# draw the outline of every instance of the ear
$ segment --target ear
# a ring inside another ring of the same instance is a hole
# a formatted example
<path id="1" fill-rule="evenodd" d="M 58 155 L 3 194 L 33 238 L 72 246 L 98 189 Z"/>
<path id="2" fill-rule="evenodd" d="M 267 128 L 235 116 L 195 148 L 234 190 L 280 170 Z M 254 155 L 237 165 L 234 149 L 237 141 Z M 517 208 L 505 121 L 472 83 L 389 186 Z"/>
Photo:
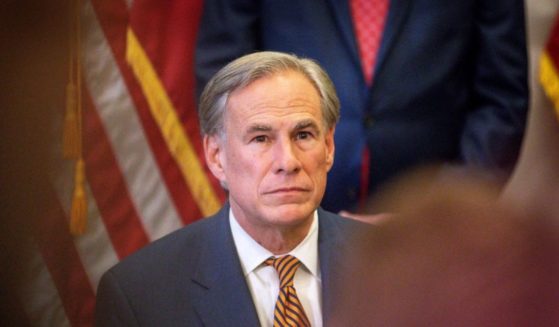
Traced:
<path id="1" fill-rule="evenodd" d="M 224 167 L 223 146 L 223 140 L 217 135 L 210 135 L 212 136 L 205 135 L 203 139 L 203 143 L 205 158 L 209 168 L 215 177 L 220 181 L 222 185 L 225 185 L 226 180 Z"/>
<path id="2" fill-rule="evenodd" d="M 328 171 L 330 170 L 334 162 L 334 156 L 335 150 L 334 137 L 335 127 L 331 127 L 327 132 L 325 136 L 326 148 L 327 153 L 325 154 L 327 155 L 326 162 L 328 167 Z"/>

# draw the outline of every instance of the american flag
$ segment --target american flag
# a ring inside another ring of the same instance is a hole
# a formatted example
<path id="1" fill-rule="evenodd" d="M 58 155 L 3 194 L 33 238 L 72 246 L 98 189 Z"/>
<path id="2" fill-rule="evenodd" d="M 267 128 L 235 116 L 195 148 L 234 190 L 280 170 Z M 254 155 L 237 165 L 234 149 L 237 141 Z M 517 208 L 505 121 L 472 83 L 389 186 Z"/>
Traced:
<path id="1" fill-rule="evenodd" d="M 32 257 L 26 264 L 24 282 L 18 292 L 22 309 L 30 326 L 92 326 L 93 320 L 96 288 L 101 275 L 120 260 L 149 243 L 201 217 L 214 213 L 224 201 L 225 195 L 206 167 L 204 162 L 196 111 L 193 58 L 196 34 L 202 7 L 202 0 L 174 1 L 148 0 L 84 0 L 79 3 L 79 20 L 81 28 L 80 64 L 82 69 L 82 154 L 85 165 L 85 186 L 87 202 L 87 226 L 83 235 L 72 235 L 69 228 L 70 212 L 74 182 L 75 161 L 62 158 L 61 142 L 52 145 L 53 161 L 48 175 L 53 188 L 49 195 L 49 205 L 40 216 L 33 234 Z"/>

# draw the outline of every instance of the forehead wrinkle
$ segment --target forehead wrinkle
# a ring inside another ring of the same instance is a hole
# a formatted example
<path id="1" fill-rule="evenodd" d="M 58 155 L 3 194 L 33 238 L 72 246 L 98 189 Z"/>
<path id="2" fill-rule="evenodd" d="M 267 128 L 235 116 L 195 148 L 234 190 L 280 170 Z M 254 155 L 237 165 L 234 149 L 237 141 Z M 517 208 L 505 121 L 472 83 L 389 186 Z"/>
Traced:
<path id="1" fill-rule="evenodd" d="M 281 99 L 278 101 L 275 99 L 268 99 L 261 101 L 251 103 L 244 105 L 245 109 L 251 110 L 266 109 L 276 109 L 280 110 L 282 109 L 303 107 L 314 108 L 318 104 L 320 107 L 320 103 L 316 103 L 310 99 L 306 97 L 300 97 L 295 99 L 291 99 L 287 101 Z"/>
<path id="2" fill-rule="evenodd" d="M 294 104 L 294 103 L 282 105 L 274 104 L 262 103 L 248 106 L 245 108 L 248 109 L 249 113 L 259 114 L 263 112 L 268 112 L 273 113 L 277 115 L 286 115 L 293 114 L 294 112 L 286 109 L 309 108 L 310 106 L 300 103 Z"/>

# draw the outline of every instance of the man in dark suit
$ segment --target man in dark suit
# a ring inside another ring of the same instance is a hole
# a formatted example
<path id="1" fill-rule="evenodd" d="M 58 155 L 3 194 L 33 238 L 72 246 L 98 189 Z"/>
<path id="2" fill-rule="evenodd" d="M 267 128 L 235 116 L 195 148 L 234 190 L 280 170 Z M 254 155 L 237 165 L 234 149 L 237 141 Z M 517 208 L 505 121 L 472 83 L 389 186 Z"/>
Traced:
<path id="1" fill-rule="evenodd" d="M 361 45 L 354 31 L 355 15 L 367 7 L 355 9 L 353 2 L 367 0 L 281 1 L 240 0 L 205 0 L 197 44 L 196 61 L 197 81 L 200 89 L 216 71 L 233 58 L 258 50 L 284 51 L 315 59 L 325 68 L 335 84 L 341 103 L 341 118 L 336 130 L 337 160 L 329 175 L 329 184 L 322 204 L 327 210 L 353 209 L 360 198 L 378 189 L 383 183 L 413 166 L 444 162 L 470 165 L 506 173 L 515 162 L 524 129 L 528 95 L 523 0 L 474 1 L 420 0 L 391 0 L 382 22 L 383 34 L 373 62 L 360 60 Z M 368 65 L 374 65 L 372 81 L 363 72 Z M 373 5 L 384 0 L 368 0 Z"/>
<path id="2" fill-rule="evenodd" d="M 340 278 L 337 264 L 351 250 L 347 243 L 352 237 L 350 233 L 364 228 L 362 224 L 319 209 L 326 185 L 326 176 L 334 161 L 334 129 L 339 116 L 339 102 L 332 83 L 324 71 L 314 61 L 276 52 L 261 52 L 239 58 L 220 70 L 207 85 L 200 102 L 200 120 L 206 160 L 212 172 L 228 191 L 228 202 L 217 214 L 179 230 L 132 255 L 108 271 L 101 280 L 97 296 L 96 324 L 100 326 L 272 326 L 273 322 L 299 321 L 304 325 L 320 326 L 328 323 L 328 314 L 335 304 L 335 295 L 329 292 Z"/>

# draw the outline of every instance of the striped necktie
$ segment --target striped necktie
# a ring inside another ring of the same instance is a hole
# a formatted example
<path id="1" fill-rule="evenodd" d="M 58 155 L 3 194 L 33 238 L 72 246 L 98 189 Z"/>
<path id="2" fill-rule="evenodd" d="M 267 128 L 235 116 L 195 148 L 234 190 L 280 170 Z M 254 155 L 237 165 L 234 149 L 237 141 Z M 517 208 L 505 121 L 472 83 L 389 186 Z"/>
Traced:
<path id="1" fill-rule="evenodd" d="M 276 258 L 271 257 L 265 261 L 266 264 L 274 267 L 279 275 L 280 283 L 280 288 L 278 298 L 276 302 L 274 313 L 274 327 L 289 326 L 311 326 L 303 307 L 299 300 L 295 289 L 293 285 L 293 280 L 295 273 L 301 264 L 301 262 L 296 258 L 290 255 L 287 255 L 282 257 Z"/>

